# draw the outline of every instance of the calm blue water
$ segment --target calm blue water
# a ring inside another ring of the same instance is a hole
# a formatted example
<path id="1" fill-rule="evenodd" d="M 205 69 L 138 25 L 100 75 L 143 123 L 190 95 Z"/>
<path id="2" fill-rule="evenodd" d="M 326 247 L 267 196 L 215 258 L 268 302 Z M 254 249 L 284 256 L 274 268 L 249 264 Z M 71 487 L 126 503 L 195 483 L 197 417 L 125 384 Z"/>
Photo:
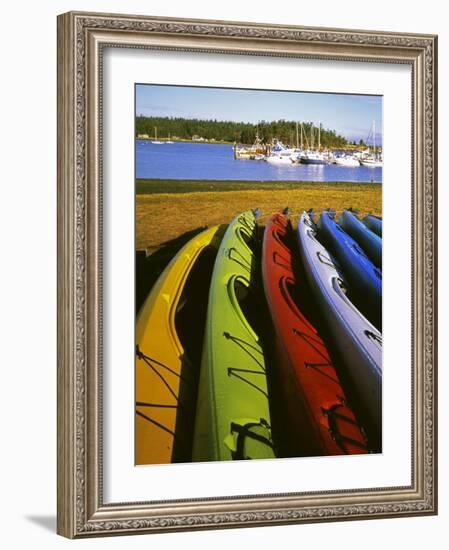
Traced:
<path id="1" fill-rule="evenodd" d="M 382 168 L 356 167 L 352 168 L 333 165 L 306 165 L 298 164 L 274 166 L 262 161 L 240 160 L 234 159 L 232 145 L 182 142 L 170 144 L 157 145 L 145 140 L 136 140 L 136 178 L 174 179 L 238 180 L 268 181 L 273 180 L 332 181 L 369 182 L 382 182 Z"/>

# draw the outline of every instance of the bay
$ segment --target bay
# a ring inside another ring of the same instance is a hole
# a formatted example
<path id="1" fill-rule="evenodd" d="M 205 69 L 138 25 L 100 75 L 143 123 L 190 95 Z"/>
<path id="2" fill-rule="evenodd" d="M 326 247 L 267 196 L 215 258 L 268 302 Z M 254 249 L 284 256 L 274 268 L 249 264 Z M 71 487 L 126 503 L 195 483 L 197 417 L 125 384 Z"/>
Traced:
<path id="1" fill-rule="evenodd" d="M 182 142 L 155 144 L 148 140 L 136 140 L 136 177 L 152 179 L 213 180 L 286 181 L 358 182 L 377 183 L 382 182 L 382 168 L 358 167 L 346 167 L 333 164 L 327 165 L 307 165 L 301 164 L 281 165 L 273 165 L 263 161 L 234 159 L 233 148 L 231 144 L 217 144 Z"/>

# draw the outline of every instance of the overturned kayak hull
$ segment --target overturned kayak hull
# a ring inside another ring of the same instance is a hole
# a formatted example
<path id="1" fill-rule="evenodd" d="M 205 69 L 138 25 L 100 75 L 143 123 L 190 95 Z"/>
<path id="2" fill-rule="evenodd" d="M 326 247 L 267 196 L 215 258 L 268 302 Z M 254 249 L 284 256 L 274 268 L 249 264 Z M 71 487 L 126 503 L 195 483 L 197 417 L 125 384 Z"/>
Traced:
<path id="1" fill-rule="evenodd" d="M 167 266 L 155 284 L 139 312 L 136 323 L 136 464 L 150 464 L 191 461 L 191 452 L 194 409 L 199 366 L 198 352 L 194 350 L 192 337 L 182 338 L 190 319 L 191 324 L 197 322 L 202 308 L 205 312 L 208 294 L 201 291 L 202 286 L 207 285 L 211 275 L 213 263 L 224 229 L 217 226 L 202 232 L 196 236 L 183 247 Z M 202 329 L 198 326 L 196 347 L 200 346 Z"/>
<path id="2" fill-rule="evenodd" d="M 283 426 L 288 433 L 288 456 L 311 456 L 367 453 L 366 438 L 349 405 L 349 400 L 343 388 L 327 347 L 322 338 L 312 317 L 313 305 L 310 300 L 310 287 L 303 271 L 294 259 L 292 249 L 295 243 L 293 230 L 287 217 L 280 213 L 272 217 L 265 228 L 262 259 L 262 271 L 265 293 L 273 323 L 274 342 L 276 350 L 276 362 L 273 376 L 277 378 L 277 401 L 282 403 L 286 419 Z"/>
<path id="3" fill-rule="evenodd" d="M 257 250 L 256 237 L 257 227 L 254 212 L 248 211 L 236 217 L 229 226 L 221 244 L 215 264 L 210 289 L 195 425 L 193 452 L 193 461 L 205 461 L 274 458 L 275 454 L 271 436 L 271 424 L 266 371 L 264 355 L 254 324 L 254 312 L 257 317 L 257 306 L 253 303 L 256 280 Z"/>
<path id="4" fill-rule="evenodd" d="M 380 237 L 382 237 L 382 218 L 369 214 L 363 218 L 363 223 L 372 231 Z"/>
<path id="5" fill-rule="evenodd" d="M 367 432 L 370 451 L 381 452 L 382 448 L 382 338 L 380 333 L 362 314 L 347 297 L 345 293 L 345 282 L 328 252 L 317 238 L 316 226 L 305 211 L 299 218 L 297 231 L 300 253 L 307 276 L 330 341 L 338 359 L 338 371 L 351 396 L 354 410 Z"/>
<path id="6" fill-rule="evenodd" d="M 347 234 L 349 234 L 361 247 L 376 267 L 382 270 L 382 238 L 368 228 L 352 211 L 344 210 L 339 219 L 339 224 Z"/>
<path id="7" fill-rule="evenodd" d="M 331 213 L 323 210 L 317 224 L 319 238 L 338 263 L 345 277 L 347 288 L 352 300 L 364 315 L 380 330 L 382 326 L 382 273 L 370 260 L 358 243 L 336 223 Z"/>

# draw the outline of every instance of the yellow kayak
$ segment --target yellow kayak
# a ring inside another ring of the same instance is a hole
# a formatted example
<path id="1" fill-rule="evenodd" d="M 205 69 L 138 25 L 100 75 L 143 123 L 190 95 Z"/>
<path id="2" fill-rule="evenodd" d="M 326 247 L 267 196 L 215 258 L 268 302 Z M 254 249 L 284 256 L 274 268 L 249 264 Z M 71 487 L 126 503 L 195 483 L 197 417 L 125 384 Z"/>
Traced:
<path id="1" fill-rule="evenodd" d="M 168 265 L 158 279 L 139 312 L 136 323 L 136 464 L 156 464 L 191 461 L 191 453 L 193 426 L 200 362 L 210 280 L 215 259 L 225 228 L 221 226 L 216 226 L 198 234 L 181 249 Z"/>

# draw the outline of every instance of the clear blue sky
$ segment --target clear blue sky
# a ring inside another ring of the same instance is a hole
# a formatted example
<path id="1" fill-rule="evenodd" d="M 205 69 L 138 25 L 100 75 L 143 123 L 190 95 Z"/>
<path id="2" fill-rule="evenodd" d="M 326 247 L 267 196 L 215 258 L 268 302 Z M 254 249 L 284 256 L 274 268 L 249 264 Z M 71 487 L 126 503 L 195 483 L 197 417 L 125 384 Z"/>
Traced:
<path id="1" fill-rule="evenodd" d="M 260 120 L 270 121 L 280 119 L 319 123 L 325 128 L 332 129 L 349 140 L 367 139 L 374 120 L 376 127 L 376 142 L 381 145 L 382 113 L 382 96 L 372 96 L 302 92 L 228 89 L 224 88 L 208 88 L 139 84 L 136 88 L 136 115 L 226 120 L 256 123 Z"/>

